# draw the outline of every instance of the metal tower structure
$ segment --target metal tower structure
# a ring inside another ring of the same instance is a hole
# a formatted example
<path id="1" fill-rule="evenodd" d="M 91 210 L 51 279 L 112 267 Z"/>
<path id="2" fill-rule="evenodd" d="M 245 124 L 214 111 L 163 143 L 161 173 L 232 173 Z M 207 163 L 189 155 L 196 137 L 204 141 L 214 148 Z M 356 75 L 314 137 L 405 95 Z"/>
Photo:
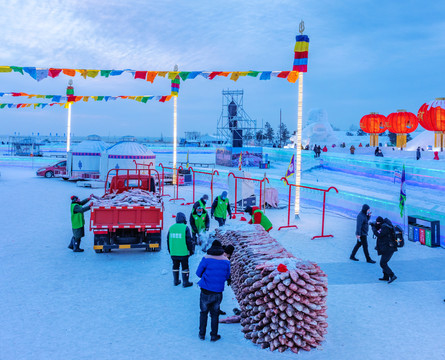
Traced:
<path id="1" fill-rule="evenodd" d="M 243 104 L 243 90 L 222 90 L 222 109 L 220 117 L 217 123 L 217 135 L 220 141 L 226 144 L 232 144 L 232 142 L 236 136 L 240 137 L 246 145 L 248 144 L 253 145 L 256 141 L 255 135 L 258 130 L 256 120 L 251 119 L 249 115 L 244 111 Z"/>

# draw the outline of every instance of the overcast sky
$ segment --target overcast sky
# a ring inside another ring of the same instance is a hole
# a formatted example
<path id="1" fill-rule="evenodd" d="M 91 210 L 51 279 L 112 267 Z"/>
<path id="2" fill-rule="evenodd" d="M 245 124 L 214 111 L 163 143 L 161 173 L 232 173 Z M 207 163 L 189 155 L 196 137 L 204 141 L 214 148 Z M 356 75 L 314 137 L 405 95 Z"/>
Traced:
<path id="1" fill-rule="evenodd" d="M 293 62 L 293 50 L 300 20 L 305 20 L 306 33 L 310 38 L 308 73 L 304 76 L 304 119 L 312 108 L 324 108 L 333 126 L 346 129 L 352 124 L 358 125 L 360 118 L 373 110 L 386 115 L 398 109 L 406 109 L 415 113 L 423 103 L 445 95 L 445 2 L 437 0 L 337 1 L 260 0 L 253 1 L 214 0 L 210 1 L 88 0 L 65 0 L 55 1 L 22 0 L 3 2 L 0 14 L 2 37 L 0 44 L 0 65 L 100 69 L 171 70 L 176 63 L 182 71 L 261 71 L 290 70 Z M 181 83 L 178 105 L 179 135 L 188 130 L 198 130 L 204 133 L 216 133 L 217 118 L 221 115 L 222 89 L 244 89 L 244 108 L 251 118 L 270 122 L 275 129 L 278 125 L 281 107 L 283 121 L 291 131 L 296 129 L 297 85 L 277 78 L 265 81 L 249 77 L 240 78 L 237 82 L 218 77 L 211 81 L 199 77 Z M 118 100 L 110 103 L 93 102 L 74 104 L 72 112 L 74 134 L 158 136 L 171 136 L 173 119 L 173 100 L 165 104 L 151 101 L 144 104 L 126 100 Z M 0 134 L 65 133 L 67 110 L 53 107 L 41 110 L 21 109 L 0 109 Z M 154 84 L 134 79 L 127 74 L 110 78 L 84 79 L 77 75 L 74 79 L 75 95 L 165 95 L 170 93 L 170 81 L 157 77 Z M 38 82 L 28 76 L 15 73 L 0 73 L 0 92 L 23 92 L 37 94 L 64 94 L 69 77 L 62 75 L 55 79 L 48 78 Z M 29 100 L 3 97 L 0 102 L 29 102 Z"/>

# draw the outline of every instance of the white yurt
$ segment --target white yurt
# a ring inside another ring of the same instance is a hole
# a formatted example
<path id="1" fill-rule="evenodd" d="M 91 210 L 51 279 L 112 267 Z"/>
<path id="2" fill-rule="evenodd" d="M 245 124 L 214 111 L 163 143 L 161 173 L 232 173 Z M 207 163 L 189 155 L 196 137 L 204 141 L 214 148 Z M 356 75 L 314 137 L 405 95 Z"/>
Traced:
<path id="1" fill-rule="evenodd" d="M 100 175 L 100 162 L 101 156 L 108 146 L 98 135 L 89 135 L 86 140 L 74 146 L 67 156 L 67 173 L 71 179 L 98 179 Z"/>
<path id="2" fill-rule="evenodd" d="M 136 142 L 134 138 L 126 137 L 123 140 L 110 147 L 105 151 L 103 153 L 101 157 L 100 172 L 100 178 L 105 181 L 109 170 L 117 168 L 120 169 L 135 169 L 136 167 L 135 161 L 139 164 L 144 164 L 148 165 L 151 163 L 155 164 L 156 155 L 151 150 L 144 145 Z"/>

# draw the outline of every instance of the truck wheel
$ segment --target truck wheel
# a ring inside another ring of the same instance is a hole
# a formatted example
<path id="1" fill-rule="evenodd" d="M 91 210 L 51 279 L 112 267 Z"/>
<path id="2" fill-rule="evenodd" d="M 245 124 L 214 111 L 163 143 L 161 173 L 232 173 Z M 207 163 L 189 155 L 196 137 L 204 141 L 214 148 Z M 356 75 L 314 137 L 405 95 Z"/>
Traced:
<path id="1" fill-rule="evenodd" d="M 155 252 L 157 252 L 161 251 L 161 244 L 162 240 L 161 242 L 162 236 L 161 238 L 161 233 L 160 233 L 155 236 L 153 236 L 152 241 L 150 242 L 159 244 L 159 247 L 157 248 L 153 248 L 154 253 Z"/>
<path id="2" fill-rule="evenodd" d="M 50 178 L 54 177 L 54 173 L 51 171 L 47 171 L 46 173 L 45 171 L 45 176 L 46 178 Z"/>

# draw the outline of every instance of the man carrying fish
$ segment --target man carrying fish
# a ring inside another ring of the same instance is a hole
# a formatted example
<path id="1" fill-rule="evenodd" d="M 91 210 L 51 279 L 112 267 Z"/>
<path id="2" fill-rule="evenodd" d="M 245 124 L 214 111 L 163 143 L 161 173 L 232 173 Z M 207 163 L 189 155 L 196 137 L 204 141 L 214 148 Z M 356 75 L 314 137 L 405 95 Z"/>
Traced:
<path id="1" fill-rule="evenodd" d="M 179 268 L 182 267 L 182 273 L 183 287 L 189 287 L 193 285 L 193 283 L 189 281 L 189 266 L 188 262 L 189 256 L 193 254 L 193 248 L 192 239 L 189 227 L 188 229 L 185 215 L 181 212 L 178 212 L 176 216 L 176 223 L 170 227 L 167 236 L 167 244 L 170 255 L 173 262 L 173 271 L 174 285 L 176 286 L 180 284 L 179 275 Z"/>
<path id="2" fill-rule="evenodd" d="M 250 215 L 251 215 L 251 219 L 248 224 L 258 224 L 262 225 L 265 230 L 265 231 L 269 232 L 272 228 L 272 224 L 271 222 L 259 207 L 254 206 L 254 207 L 247 206 L 244 211 Z"/>
<path id="3" fill-rule="evenodd" d="M 216 197 L 212 205 L 211 210 L 211 217 L 218 221 L 219 226 L 223 226 L 224 225 L 226 221 L 227 213 L 228 213 L 230 219 L 231 215 L 231 210 L 229 202 L 229 200 L 227 197 L 227 191 L 223 191 L 221 195 Z"/>
<path id="4" fill-rule="evenodd" d="M 68 248 L 73 250 L 73 252 L 82 252 L 85 250 L 80 248 L 81 238 L 85 236 L 84 225 L 85 225 L 84 212 L 89 211 L 92 203 L 90 205 L 83 207 L 87 202 L 91 200 L 92 196 L 88 198 L 81 201 L 75 194 L 71 198 L 71 204 L 70 208 L 73 236 L 69 245 Z"/>

